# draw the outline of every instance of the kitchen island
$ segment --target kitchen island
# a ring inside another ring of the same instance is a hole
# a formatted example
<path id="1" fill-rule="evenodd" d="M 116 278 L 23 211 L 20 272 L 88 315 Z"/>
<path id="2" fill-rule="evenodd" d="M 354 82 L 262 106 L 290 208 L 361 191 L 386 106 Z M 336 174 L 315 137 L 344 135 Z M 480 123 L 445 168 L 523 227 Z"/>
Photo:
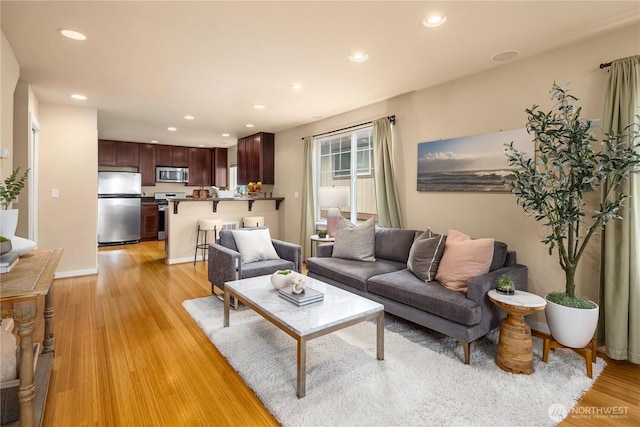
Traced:
<path id="1" fill-rule="evenodd" d="M 166 236 L 165 243 L 166 263 L 173 264 L 187 262 L 193 262 L 196 244 L 197 224 L 199 219 L 210 218 L 223 220 L 226 228 L 240 228 L 243 216 L 263 216 L 265 220 L 265 225 L 268 226 L 272 237 L 279 238 L 284 212 L 279 209 L 284 197 L 269 197 L 210 198 L 194 198 L 190 197 L 168 199 L 169 207 L 166 212 Z M 209 232 L 208 242 L 213 242 L 213 237 Z M 199 251 L 197 260 L 202 260 L 201 250 Z"/>

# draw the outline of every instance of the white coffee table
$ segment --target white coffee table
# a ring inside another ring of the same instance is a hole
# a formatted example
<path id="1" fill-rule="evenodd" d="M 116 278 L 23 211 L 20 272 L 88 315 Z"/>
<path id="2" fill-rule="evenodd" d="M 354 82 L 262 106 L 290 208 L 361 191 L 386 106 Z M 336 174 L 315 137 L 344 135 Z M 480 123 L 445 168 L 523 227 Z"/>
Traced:
<path id="1" fill-rule="evenodd" d="M 307 286 L 324 293 L 323 301 L 299 307 L 278 296 L 278 292 L 271 286 L 270 275 L 226 282 L 224 283 L 224 327 L 229 327 L 229 305 L 231 296 L 236 298 L 289 335 L 297 340 L 297 398 L 303 398 L 306 393 L 306 343 L 310 340 L 370 319 L 377 319 L 377 360 L 384 360 L 384 309 L 383 305 L 306 276 Z"/>

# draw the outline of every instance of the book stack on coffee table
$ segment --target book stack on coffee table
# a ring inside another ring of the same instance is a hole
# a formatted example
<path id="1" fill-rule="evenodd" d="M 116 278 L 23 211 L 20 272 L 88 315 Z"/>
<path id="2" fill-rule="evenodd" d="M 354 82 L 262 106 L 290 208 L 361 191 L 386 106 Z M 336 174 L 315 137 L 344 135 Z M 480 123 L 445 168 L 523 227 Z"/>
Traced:
<path id="1" fill-rule="evenodd" d="M 307 287 L 302 293 L 298 294 L 293 293 L 291 287 L 287 287 L 279 290 L 279 296 L 292 303 L 299 306 L 302 306 L 321 301 L 324 299 L 324 294 L 314 289 Z"/>
<path id="2" fill-rule="evenodd" d="M 7 253 L 0 255 L 0 273 L 8 273 L 17 263 L 19 259 L 19 251 L 12 251 Z"/>

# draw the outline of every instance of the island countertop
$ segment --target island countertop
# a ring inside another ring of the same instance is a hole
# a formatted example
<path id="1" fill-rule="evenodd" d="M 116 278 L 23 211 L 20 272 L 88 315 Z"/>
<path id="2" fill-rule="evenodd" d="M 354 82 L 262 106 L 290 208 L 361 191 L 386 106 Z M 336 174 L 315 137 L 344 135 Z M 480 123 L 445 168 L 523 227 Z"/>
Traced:
<path id="1" fill-rule="evenodd" d="M 174 214 L 178 214 L 179 211 L 178 206 L 181 202 L 211 202 L 213 206 L 213 212 L 217 212 L 217 207 L 219 202 L 248 202 L 248 211 L 252 211 L 253 203 L 257 201 L 266 201 L 271 200 L 275 201 L 275 209 L 279 210 L 280 204 L 285 198 L 281 196 L 261 197 L 246 196 L 242 197 L 226 198 L 209 197 L 205 198 L 196 198 L 189 196 L 182 198 L 168 198 L 167 201 L 173 204 L 173 208 Z"/>

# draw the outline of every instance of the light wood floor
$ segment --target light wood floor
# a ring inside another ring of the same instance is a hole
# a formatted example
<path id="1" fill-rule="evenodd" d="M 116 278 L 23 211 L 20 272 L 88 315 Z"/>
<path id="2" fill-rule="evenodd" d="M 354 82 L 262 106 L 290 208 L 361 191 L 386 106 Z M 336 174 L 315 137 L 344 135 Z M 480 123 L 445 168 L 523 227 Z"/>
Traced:
<path id="1" fill-rule="evenodd" d="M 56 354 L 44 421 L 44 426 L 188 426 L 239 425 L 262 426 L 279 425 L 215 348 L 181 305 L 183 300 L 210 295 L 210 285 L 207 279 L 205 262 L 166 266 L 162 242 L 147 242 L 142 244 L 100 249 L 98 255 L 99 275 L 55 280 L 55 334 Z M 626 408 L 626 418 L 620 419 L 570 416 L 562 425 L 640 425 L 640 366 L 609 361 L 607 367 L 592 389 L 580 400 L 580 405 L 591 412 L 608 408 Z"/>

